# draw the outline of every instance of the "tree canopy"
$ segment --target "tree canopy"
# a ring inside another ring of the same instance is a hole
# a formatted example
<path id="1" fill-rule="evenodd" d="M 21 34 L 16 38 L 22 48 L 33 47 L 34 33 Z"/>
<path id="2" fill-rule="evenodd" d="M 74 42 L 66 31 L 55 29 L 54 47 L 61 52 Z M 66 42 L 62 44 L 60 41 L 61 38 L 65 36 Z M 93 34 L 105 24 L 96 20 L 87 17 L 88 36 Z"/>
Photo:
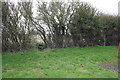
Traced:
<path id="1" fill-rule="evenodd" d="M 35 18 L 33 15 L 33 7 L 31 2 L 20 2 L 16 5 L 12 3 L 8 2 L 2 2 L 2 18 L 3 28 L 2 35 L 3 35 L 2 39 L 2 43 L 3 51 L 11 51 L 11 52 L 29 49 L 32 48 L 31 40 L 32 38 L 33 32 L 37 31 L 37 32 L 43 41 L 45 46 L 45 48 L 64 48 L 78 46 L 83 47 L 87 46 L 104 45 L 104 46 L 109 45 L 117 45 L 118 43 L 118 26 L 118 16 L 109 15 L 99 12 L 98 10 L 87 3 L 77 2 L 71 2 L 67 3 L 63 2 L 40 2 L 39 0 L 37 7 L 37 13 Z"/>

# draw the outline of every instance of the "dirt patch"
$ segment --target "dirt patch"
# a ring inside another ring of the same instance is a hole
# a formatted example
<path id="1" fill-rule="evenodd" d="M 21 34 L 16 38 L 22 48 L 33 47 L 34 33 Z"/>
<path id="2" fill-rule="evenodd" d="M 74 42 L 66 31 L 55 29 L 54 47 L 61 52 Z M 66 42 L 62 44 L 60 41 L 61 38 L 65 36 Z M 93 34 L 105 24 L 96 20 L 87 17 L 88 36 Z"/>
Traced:
<path id="1" fill-rule="evenodd" d="M 6 70 L 8 71 L 15 71 L 17 69 L 12 68 L 10 69 Z"/>
<path id="2" fill-rule="evenodd" d="M 112 71 L 120 74 L 120 72 L 118 68 L 118 62 L 116 61 L 112 61 L 114 62 L 104 63 L 96 63 L 97 65 L 102 67 L 106 69 L 108 69 Z"/>

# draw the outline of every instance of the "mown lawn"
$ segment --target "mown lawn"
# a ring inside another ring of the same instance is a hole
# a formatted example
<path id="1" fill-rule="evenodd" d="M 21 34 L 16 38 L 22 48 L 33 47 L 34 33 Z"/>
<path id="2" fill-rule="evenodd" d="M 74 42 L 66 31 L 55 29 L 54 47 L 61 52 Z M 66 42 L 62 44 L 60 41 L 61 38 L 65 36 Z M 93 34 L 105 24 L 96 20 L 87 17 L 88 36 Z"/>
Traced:
<path id="1" fill-rule="evenodd" d="M 2 57 L 2 63 L 3 61 L 2 68 L 2 77 L 5 78 L 118 78 L 118 74 L 111 71 L 98 66 L 94 63 L 103 62 L 108 62 L 117 60 L 117 57 L 115 56 L 117 49 L 117 47 L 115 46 L 94 46 L 96 47 L 91 47 L 81 48 L 77 47 L 73 48 L 60 49 L 44 50 L 43 52 L 35 50 L 28 51 L 24 52 L 20 52 L 15 54 L 3 54 Z"/>

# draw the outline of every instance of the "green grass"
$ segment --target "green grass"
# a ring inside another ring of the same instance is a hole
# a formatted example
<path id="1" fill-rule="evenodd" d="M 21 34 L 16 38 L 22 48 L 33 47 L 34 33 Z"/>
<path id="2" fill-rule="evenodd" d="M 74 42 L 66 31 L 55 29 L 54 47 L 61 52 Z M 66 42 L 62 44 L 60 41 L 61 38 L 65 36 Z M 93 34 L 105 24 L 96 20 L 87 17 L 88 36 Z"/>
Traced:
<path id="1" fill-rule="evenodd" d="M 2 79 L 2 74 L 1 76 L 2 72 L 2 55 L 0 53 L 0 80 Z"/>
<path id="2" fill-rule="evenodd" d="M 117 57 L 115 56 L 117 49 L 117 47 L 115 46 L 94 46 L 96 47 L 78 48 L 80 47 L 61 49 L 56 49 L 48 50 L 48 49 L 42 52 L 35 50 L 23 52 L 19 52 L 19 54 L 3 54 L 2 57 L 3 61 L 2 70 L 2 77 L 5 78 L 118 78 L 118 77 L 117 73 L 115 73 L 109 70 L 107 70 L 96 65 L 95 63 L 100 62 L 108 62 L 112 61 L 117 60 Z"/>

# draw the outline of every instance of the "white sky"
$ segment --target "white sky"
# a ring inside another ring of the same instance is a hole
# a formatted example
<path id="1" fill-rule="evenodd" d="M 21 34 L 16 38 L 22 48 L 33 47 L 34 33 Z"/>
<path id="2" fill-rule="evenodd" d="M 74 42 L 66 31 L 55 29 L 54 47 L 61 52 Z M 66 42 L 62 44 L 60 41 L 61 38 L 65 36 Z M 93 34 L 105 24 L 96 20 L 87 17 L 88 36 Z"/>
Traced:
<path id="1" fill-rule="evenodd" d="M 94 7 L 95 7 L 102 12 L 114 15 L 114 14 L 118 14 L 118 3 L 120 0 L 82 0 L 80 1 L 88 2 Z"/>
<path id="2" fill-rule="evenodd" d="M 92 6 L 96 8 L 100 11 L 104 13 L 110 14 L 113 15 L 117 15 L 118 13 L 118 3 L 120 0 L 79 0 L 82 2 L 87 2 L 91 4 Z M 18 1 L 22 1 L 20 0 L 8 0 L 10 1 L 14 1 L 14 2 Z M 41 0 L 44 1 L 51 1 L 49 0 Z M 21 0 L 24 1 L 30 1 L 28 0 Z M 32 0 L 34 2 L 37 0 Z M 67 0 L 63 0 L 61 1 L 65 1 Z M 74 1 L 75 0 L 73 0 L 73 1 Z"/>

